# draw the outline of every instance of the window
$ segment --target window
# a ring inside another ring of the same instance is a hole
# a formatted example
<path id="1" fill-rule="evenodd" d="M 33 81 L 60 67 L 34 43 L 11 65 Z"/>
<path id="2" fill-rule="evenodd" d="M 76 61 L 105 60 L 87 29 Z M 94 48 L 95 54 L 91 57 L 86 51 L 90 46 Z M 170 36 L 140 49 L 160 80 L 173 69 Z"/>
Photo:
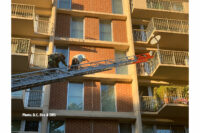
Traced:
<path id="1" fill-rule="evenodd" d="M 15 131 L 20 131 L 20 129 L 21 121 L 19 120 L 13 120 L 12 123 L 12 129 L 10 130 Z"/>
<path id="2" fill-rule="evenodd" d="M 100 21 L 100 40 L 108 41 L 112 41 L 112 38 L 111 35 L 112 37 L 111 32 L 111 21 Z"/>
<path id="3" fill-rule="evenodd" d="M 170 126 L 157 126 L 156 133 L 171 133 Z"/>
<path id="4" fill-rule="evenodd" d="M 68 87 L 68 91 L 67 95 L 68 93 L 67 105 L 67 109 L 70 110 L 83 110 L 83 90 L 84 86 L 83 88 L 83 83 L 69 83 Z"/>
<path id="5" fill-rule="evenodd" d="M 58 8 L 60 8 L 71 9 L 71 0 L 59 0 L 58 3 Z"/>
<path id="6" fill-rule="evenodd" d="M 66 47 L 56 46 L 55 48 L 55 52 L 58 53 L 62 53 L 65 57 L 65 63 L 68 64 L 68 48 Z M 64 63 L 63 65 L 62 62 L 59 63 L 59 68 L 61 68 L 65 67 Z"/>
<path id="7" fill-rule="evenodd" d="M 50 121 L 49 124 L 49 133 L 65 133 L 65 125 L 64 121 Z"/>
<path id="8" fill-rule="evenodd" d="M 110 111 L 114 112 L 116 111 L 115 98 L 115 90 L 114 85 L 101 85 L 101 107 L 102 111 Z"/>
<path id="9" fill-rule="evenodd" d="M 120 124 L 120 132 L 118 133 L 132 133 L 131 124 L 126 124 L 122 123 L 124 124 Z M 145 131 L 145 133 L 146 133 L 146 132 Z"/>
<path id="10" fill-rule="evenodd" d="M 143 133 L 154 133 L 153 128 L 153 126 L 151 125 L 145 125 L 143 124 L 142 128 L 143 126 Z"/>
<path id="11" fill-rule="evenodd" d="M 25 107 L 40 107 L 42 106 L 43 94 L 43 86 L 37 86 L 39 87 L 34 87 L 27 90 L 26 92 L 25 103 Z"/>
<path id="12" fill-rule="evenodd" d="M 126 65 L 124 66 L 116 67 L 116 74 L 128 74 L 128 66 Z M 123 58 L 126 57 L 126 52 L 124 51 L 115 51 L 115 60 L 118 61 L 119 61 L 119 58 Z"/>
<path id="13" fill-rule="evenodd" d="M 122 1 L 123 0 L 112 0 L 112 13 L 119 14 L 123 14 Z"/>
<path id="14" fill-rule="evenodd" d="M 25 130 L 23 131 L 39 131 L 39 122 L 37 121 L 26 121 L 25 126 Z"/>
<path id="15" fill-rule="evenodd" d="M 72 18 L 71 20 L 71 24 L 70 27 L 71 25 L 70 32 L 70 37 L 73 38 L 78 38 L 83 39 L 83 19 L 81 18 Z"/>

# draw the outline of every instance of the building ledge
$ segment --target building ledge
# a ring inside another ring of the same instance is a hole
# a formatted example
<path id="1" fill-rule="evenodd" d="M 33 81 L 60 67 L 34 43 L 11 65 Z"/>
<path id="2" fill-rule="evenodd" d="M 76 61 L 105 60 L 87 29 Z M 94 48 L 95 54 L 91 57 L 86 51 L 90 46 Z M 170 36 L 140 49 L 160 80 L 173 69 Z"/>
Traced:
<path id="1" fill-rule="evenodd" d="M 102 73 L 94 73 L 96 74 L 91 74 L 82 76 L 74 77 L 75 78 L 71 78 L 69 79 L 73 81 L 74 80 L 80 79 L 78 80 L 87 80 L 85 79 L 92 80 L 97 80 L 105 83 L 106 82 L 110 82 L 108 83 L 114 82 L 112 83 L 117 82 L 132 82 L 132 76 L 130 75 L 112 74 Z"/>
<path id="2" fill-rule="evenodd" d="M 100 12 L 88 11 L 81 10 L 69 9 L 65 9 L 57 8 L 57 13 L 62 13 L 69 14 L 73 16 L 84 17 L 95 17 L 95 18 L 97 17 L 101 19 L 111 19 L 124 20 L 124 21 L 128 18 L 124 15 L 119 14 L 107 13 Z"/>
<path id="3" fill-rule="evenodd" d="M 129 48 L 129 44 L 128 43 L 120 42 L 104 41 L 97 40 L 83 39 L 69 38 L 59 37 L 55 37 L 55 44 L 58 45 L 72 44 L 77 45 L 91 46 L 106 47 L 112 47 L 118 50 L 127 50 Z"/>
<path id="4" fill-rule="evenodd" d="M 74 117 L 81 118 L 92 118 L 113 119 L 124 119 L 135 120 L 136 118 L 135 114 L 133 113 L 135 112 L 109 112 L 93 111 L 75 111 L 59 110 L 49 110 L 49 113 L 56 113 L 56 117 L 60 117 L 64 118 L 62 117 L 71 118 L 69 117 L 76 118 Z"/>

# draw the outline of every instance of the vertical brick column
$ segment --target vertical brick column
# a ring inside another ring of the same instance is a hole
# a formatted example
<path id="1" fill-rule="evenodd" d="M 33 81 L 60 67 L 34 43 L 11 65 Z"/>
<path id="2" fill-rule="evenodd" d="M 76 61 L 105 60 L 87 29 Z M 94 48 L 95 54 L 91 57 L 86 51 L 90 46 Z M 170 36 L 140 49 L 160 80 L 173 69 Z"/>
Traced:
<path id="1" fill-rule="evenodd" d="M 85 39 L 99 40 L 99 19 L 95 18 L 90 18 L 86 17 L 85 20 Z"/>
<path id="2" fill-rule="evenodd" d="M 67 119 L 66 122 L 66 133 L 92 133 L 92 125 L 91 120 L 74 119 L 73 119 Z"/>
<path id="3" fill-rule="evenodd" d="M 101 103 L 100 98 L 100 82 L 93 82 L 93 99 L 92 97 L 93 101 L 93 111 L 100 111 L 100 101 Z"/>
<path id="4" fill-rule="evenodd" d="M 70 16 L 66 14 L 59 14 L 61 13 L 57 14 L 56 21 L 56 25 L 55 36 L 58 37 L 70 37 Z"/>
<path id="5" fill-rule="evenodd" d="M 127 36 L 126 25 L 126 21 L 117 20 L 113 20 L 112 22 L 113 28 L 113 40 L 116 42 L 127 42 Z"/>
<path id="6" fill-rule="evenodd" d="M 92 81 L 84 81 L 84 111 L 92 111 L 92 103 L 93 105 L 92 101 L 93 102 L 92 100 L 93 96 L 92 98 L 93 93 L 92 95 L 93 91 L 93 90 L 92 86 L 93 88 L 92 83 L 93 85 Z"/>
<path id="7" fill-rule="evenodd" d="M 133 104 L 132 95 L 132 91 L 131 84 L 125 83 L 117 83 L 116 85 L 117 105 L 117 111 L 120 112 L 133 112 Z"/>
<path id="8" fill-rule="evenodd" d="M 113 120 L 95 120 L 93 123 L 93 133 L 118 133 L 118 122 Z"/>
<path id="9" fill-rule="evenodd" d="M 67 87 L 68 83 L 66 82 L 57 82 L 52 84 L 51 83 L 50 99 L 50 107 L 48 108 L 53 109 L 64 109 L 64 110 L 66 109 L 67 97 Z"/>

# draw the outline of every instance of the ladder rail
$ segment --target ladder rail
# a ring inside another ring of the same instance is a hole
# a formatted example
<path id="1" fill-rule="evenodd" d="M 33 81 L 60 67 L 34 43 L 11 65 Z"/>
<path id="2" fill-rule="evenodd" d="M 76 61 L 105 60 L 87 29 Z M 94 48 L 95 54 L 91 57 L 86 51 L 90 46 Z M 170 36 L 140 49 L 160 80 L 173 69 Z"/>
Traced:
<path id="1" fill-rule="evenodd" d="M 85 64 L 71 65 L 78 67 L 78 70 L 69 70 L 71 69 L 67 67 L 61 68 L 54 68 L 46 69 L 38 71 L 31 72 L 19 74 L 16 74 L 12 76 L 12 92 L 25 89 L 28 88 L 38 86 L 52 83 L 65 80 L 71 77 L 84 75 L 86 74 L 90 74 L 94 73 L 99 72 L 110 70 L 114 67 L 118 67 L 120 66 L 132 64 L 137 62 L 138 61 L 144 61 L 148 60 L 144 57 L 139 59 L 137 58 L 141 56 L 126 56 L 128 57 L 117 58 L 116 60 L 112 59 L 106 60 L 102 60 L 94 62 L 84 63 Z"/>

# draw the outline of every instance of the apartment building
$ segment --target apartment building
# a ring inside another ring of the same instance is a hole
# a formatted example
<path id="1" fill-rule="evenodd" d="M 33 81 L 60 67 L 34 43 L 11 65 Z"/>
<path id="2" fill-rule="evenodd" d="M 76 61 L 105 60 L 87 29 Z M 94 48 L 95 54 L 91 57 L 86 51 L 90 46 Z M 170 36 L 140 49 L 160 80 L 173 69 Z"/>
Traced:
<path id="1" fill-rule="evenodd" d="M 12 93 L 12 133 L 24 133 L 28 132 L 41 133 L 117 133 L 169 133 L 173 132 L 178 133 L 185 133 L 188 129 L 188 99 L 185 93 L 177 94 L 182 90 L 187 90 L 188 80 L 188 7 L 188 1 L 134 0 L 31 0 L 12 0 L 12 73 L 15 74 L 43 69 L 47 67 L 48 55 L 54 53 L 63 53 L 66 58 L 66 63 L 70 65 L 74 55 L 79 54 L 84 54 L 90 62 L 109 59 L 115 59 L 127 56 L 151 51 L 155 57 L 148 62 L 136 65 L 122 66 L 108 71 L 87 75 L 72 78 L 66 81 L 57 82 L 52 84 L 30 88 Z M 175 86 L 182 89 L 175 89 L 171 95 L 162 91 L 163 97 L 156 97 L 153 90 L 166 90 Z M 150 42 L 155 35 L 161 35 L 159 45 L 151 45 Z M 65 67 L 61 64 L 58 64 L 60 68 Z"/>

